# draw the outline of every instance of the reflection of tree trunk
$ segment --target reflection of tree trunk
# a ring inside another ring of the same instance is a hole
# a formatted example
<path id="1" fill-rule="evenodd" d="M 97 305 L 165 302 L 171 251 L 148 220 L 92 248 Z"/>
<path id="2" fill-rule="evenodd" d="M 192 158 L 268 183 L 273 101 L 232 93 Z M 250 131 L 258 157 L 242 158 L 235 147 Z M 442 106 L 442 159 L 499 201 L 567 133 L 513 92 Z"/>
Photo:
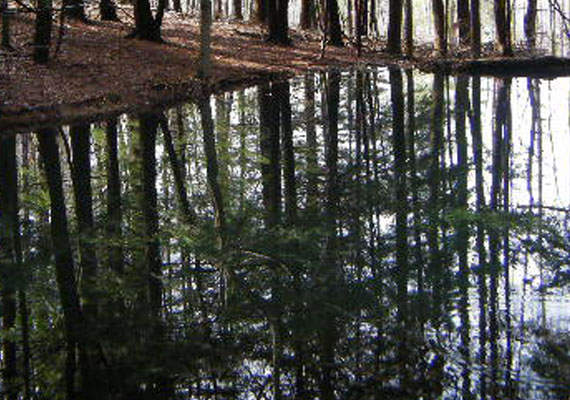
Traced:
<path id="1" fill-rule="evenodd" d="M 266 212 L 266 226 L 269 228 L 276 226 L 280 221 L 281 217 L 281 189 L 280 166 L 280 120 L 279 105 L 275 96 L 276 92 L 266 84 L 259 87 L 260 121 L 260 144 L 262 160 L 262 164 L 261 168 L 263 187 L 263 201 Z"/>
<path id="2" fill-rule="evenodd" d="M 281 123 L 284 117 L 281 111 L 281 104 L 284 88 L 277 83 L 273 83 L 270 88 L 268 84 L 259 86 L 260 122 L 260 148 L 262 159 L 261 165 L 263 201 L 265 212 L 265 224 L 270 237 L 281 221 L 281 173 L 280 162 L 281 152 L 280 145 Z M 282 398 L 281 377 L 281 369 L 283 348 L 282 339 L 283 334 L 282 321 L 281 289 L 276 270 L 272 282 L 272 308 L 270 319 L 272 333 L 273 355 L 272 361 L 273 367 L 272 383 L 273 387 L 273 397 L 277 399 Z M 283 136 L 288 136 L 286 131 Z"/>
<path id="3" fill-rule="evenodd" d="M 503 172 L 503 133 L 506 128 L 507 110 L 509 106 L 509 99 L 508 92 L 509 82 L 502 80 L 497 80 L 498 87 L 495 100 L 495 125 L 493 135 L 493 148 L 492 179 L 490 203 L 490 209 L 493 213 L 499 211 L 499 204 L 501 193 L 501 179 Z M 499 228 L 495 227 L 491 227 L 489 234 L 490 274 L 490 305 L 489 309 L 490 333 L 491 379 L 493 383 L 492 390 L 493 394 L 497 389 L 496 385 L 499 359 L 498 348 L 499 329 L 498 320 L 498 291 L 500 266 L 500 253 Z"/>
<path id="4" fill-rule="evenodd" d="M 279 101 L 279 105 L 281 120 L 281 133 L 283 153 L 284 196 L 285 201 L 284 203 L 286 220 L 288 224 L 294 224 L 296 219 L 297 209 L 297 196 L 295 172 L 295 163 L 291 115 L 290 92 L 289 83 L 285 80 L 284 82 L 275 83 L 276 87 L 277 100 Z"/>
<path id="5" fill-rule="evenodd" d="M 26 291 L 22 289 L 19 292 L 18 300 L 19 304 L 20 324 L 20 328 L 22 336 L 22 365 L 23 393 L 23 400 L 31 400 L 31 358 L 30 335 L 30 318 Z M 30 218 L 29 210 L 24 210 L 22 228 L 22 261 L 25 262 L 28 257 L 24 258 L 28 245 L 30 234 L 29 224 Z M 21 166 L 23 170 L 27 170 L 30 166 L 30 134 L 22 134 L 22 156 Z M 22 193 L 30 193 L 30 186 L 29 179 L 25 174 L 22 178 Z"/>
<path id="6" fill-rule="evenodd" d="M 97 356 L 94 344 L 97 339 L 91 336 L 97 332 L 98 309 L 97 278 L 98 261 L 92 241 L 94 236 L 93 202 L 91 185 L 90 142 L 90 125 L 75 125 L 71 127 L 70 132 L 73 158 L 71 168 L 79 242 L 79 264 L 81 272 L 81 291 L 83 306 L 84 323 L 88 328 L 84 334 L 87 342 L 86 351 L 89 351 L 88 358 L 93 364 Z M 101 382 L 90 379 L 82 382 L 84 392 L 91 398 L 101 398 Z M 91 368 L 93 374 L 98 374 L 94 363 Z"/>
<path id="7" fill-rule="evenodd" d="M 182 216 L 188 225 L 193 226 L 196 221 L 196 215 L 189 202 L 185 182 L 183 167 L 176 154 L 172 136 L 168 125 L 168 121 L 166 115 L 162 114 L 160 118 L 160 126 L 164 136 L 164 142 L 173 174 L 177 197 Z"/>
<path id="8" fill-rule="evenodd" d="M 470 391 L 470 340 L 469 331 L 470 327 L 469 316 L 469 261 L 468 257 L 469 237 L 469 230 L 466 218 L 468 210 L 468 167 L 466 125 L 466 114 L 469 100 L 468 95 L 468 78 L 460 75 L 457 79 L 456 94 L 456 107 L 455 116 L 456 126 L 457 160 L 458 177 L 457 184 L 457 210 L 461 213 L 458 219 L 456 231 L 456 247 L 459 263 L 459 270 L 458 283 L 460 296 L 459 301 L 459 307 L 461 323 L 460 333 L 461 337 L 460 352 L 463 359 L 462 382 L 463 397 L 468 399 Z"/>
<path id="9" fill-rule="evenodd" d="M 318 165 L 317 142 L 315 116 L 315 85 L 314 81 L 315 77 L 313 73 L 309 73 L 305 75 L 305 109 L 304 114 L 306 126 L 306 138 L 307 154 L 306 158 L 307 172 L 307 208 L 312 211 L 316 211 L 318 204 Z"/>
<path id="10" fill-rule="evenodd" d="M 485 204 L 483 170 L 483 149 L 481 125 L 481 81 L 480 77 L 473 77 L 472 84 L 472 97 L 473 111 L 471 121 L 471 126 L 473 145 L 473 155 L 475 167 L 476 207 L 477 215 L 481 216 L 477 221 L 477 225 L 476 244 L 479 264 L 478 271 L 479 318 L 479 361 L 481 365 L 486 365 L 487 321 L 486 309 L 487 307 L 487 271 L 486 252 L 484 240 L 485 234 L 481 217 Z M 484 368 L 480 377 L 480 394 L 481 398 L 486 398 L 486 376 Z"/>
<path id="11" fill-rule="evenodd" d="M 408 228 L 407 224 L 408 208 L 406 173 L 407 168 L 406 133 L 405 129 L 403 83 L 401 69 L 390 68 L 390 74 L 392 121 L 392 136 L 394 160 L 394 177 L 396 216 L 396 271 L 397 293 L 397 316 L 399 328 L 398 361 L 400 368 L 401 385 L 405 386 L 407 371 L 406 325 L 408 294 L 407 296 L 408 274 Z"/>
<path id="12" fill-rule="evenodd" d="M 325 290 L 325 305 L 323 310 L 324 320 L 319 333 L 321 345 L 321 378 L 319 383 L 322 400 L 329 400 L 334 399 L 335 365 L 334 351 L 338 328 L 335 319 L 334 308 L 329 305 L 335 302 L 335 293 L 340 280 L 340 272 L 338 271 L 336 226 L 339 199 L 338 176 L 338 128 L 340 89 L 340 73 L 336 70 L 330 72 L 326 95 L 327 101 L 326 105 L 328 118 L 325 140 L 325 160 L 327 172 L 327 178 L 325 190 L 325 237 L 324 252 L 321 269 L 321 279 L 323 279 Z"/>
<path id="13" fill-rule="evenodd" d="M 510 250 L 509 229 L 508 224 L 505 224 L 502 234 L 503 238 L 503 255 L 504 283 L 505 314 L 506 348 L 505 360 L 506 364 L 505 377 L 507 397 L 514 398 L 514 383 L 511 376 L 512 370 L 512 361 L 513 357 L 512 350 L 512 334 L 511 311 L 511 301 L 510 296 L 511 292 L 510 279 Z M 511 82 L 508 79 L 505 83 L 507 92 L 506 99 L 507 105 L 502 152 L 503 167 L 503 212 L 508 215 L 510 206 L 510 163 L 512 120 L 510 93 Z"/>
<path id="14" fill-rule="evenodd" d="M 218 242 L 217 247 L 223 253 L 227 245 L 226 224 L 226 217 L 222 191 L 219 180 L 219 167 L 216 149 L 216 145 L 214 124 L 210 102 L 210 96 L 206 89 L 202 88 L 202 92 L 199 105 L 204 147 L 204 151 L 206 158 L 206 166 L 208 187 L 211 195 L 214 211 L 214 225 Z M 226 286 L 229 278 L 228 274 L 229 272 L 222 261 L 221 270 L 222 277 L 220 293 L 223 304 L 225 304 L 227 295 Z"/>
<path id="15" fill-rule="evenodd" d="M 121 225 L 122 219 L 121 190 L 121 184 L 119 167 L 118 146 L 118 123 L 117 119 L 112 119 L 107 122 L 106 133 L 107 155 L 107 225 L 106 229 L 109 240 L 109 263 L 111 270 L 120 276 L 123 272 L 124 268 L 124 256 L 123 254 Z"/>
<path id="16" fill-rule="evenodd" d="M 162 263 L 159 236 L 159 220 L 156 183 L 157 179 L 156 144 L 156 136 L 160 117 L 156 114 L 140 114 L 140 138 L 142 169 L 142 195 L 140 199 L 140 205 L 144 223 L 144 261 L 147 284 L 148 302 L 150 317 L 150 327 L 151 351 L 160 352 L 165 336 L 165 328 L 162 316 L 162 297 L 163 293 L 162 280 Z M 160 371 L 154 378 L 149 391 L 150 395 L 158 399 L 165 399 L 169 397 L 171 391 L 164 371 Z"/>
<path id="17" fill-rule="evenodd" d="M 16 400 L 18 396 L 18 391 L 16 380 L 18 376 L 17 369 L 16 342 L 11 331 L 15 329 L 16 325 L 17 308 L 16 295 L 18 277 L 21 273 L 22 263 L 18 213 L 19 209 L 18 200 L 18 186 L 16 148 L 16 135 L 7 134 L 0 137 L 0 276 L 2 307 L 2 358 L 3 363 L 2 378 L 4 395 L 6 400 Z"/>
<path id="18" fill-rule="evenodd" d="M 427 234 L 429 253 L 428 271 L 433 293 L 433 315 L 436 321 L 441 317 L 443 275 L 441 254 L 438 237 L 439 231 L 440 187 L 441 176 L 440 169 L 441 150 L 443 145 L 444 98 L 444 77 L 437 73 L 434 78 L 432 97 L 433 104 L 432 115 L 432 130 L 430 136 L 430 164 L 428 174 L 429 195 L 428 218 L 428 230 Z"/>
<path id="19" fill-rule="evenodd" d="M 57 252 L 54 248 L 56 276 L 64 316 L 67 357 L 65 370 L 66 394 L 68 399 L 76 399 L 75 386 L 76 360 L 76 347 L 82 336 L 82 316 L 76 282 L 72 250 L 71 249 L 63 188 L 63 182 L 60 164 L 59 147 L 56 139 L 57 131 L 49 128 L 38 131 L 38 138 L 40 154 L 42 158 L 49 192 L 51 208 L 51 229 L 52 243 L 57 245 Z"/>
<path id="20" fill-rule="evenodd" d="M 80 268 L 81 272 L 81 286 L 84 314 L 87 323 L 91 324 L 96 321 L 98 308 L 96 291 L 97 277 L 97 259 L 92 241 L 94 235 L 93 204 L 91 184 L 90 143 L 90 125 L 75 125 L 71 127 L 70 134 L 73 158 L 71 167 L 71 171 L 79 240 Z"/>

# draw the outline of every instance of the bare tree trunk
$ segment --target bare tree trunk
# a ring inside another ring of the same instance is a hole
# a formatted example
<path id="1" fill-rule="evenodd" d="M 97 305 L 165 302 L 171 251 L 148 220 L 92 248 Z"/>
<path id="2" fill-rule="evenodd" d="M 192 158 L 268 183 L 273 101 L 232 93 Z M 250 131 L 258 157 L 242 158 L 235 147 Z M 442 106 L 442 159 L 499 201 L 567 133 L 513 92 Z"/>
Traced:
<path id="1" fill-rule="evenodd" d="M 316 13 L 315 6 L 315 0 L 301 0 L 301 8 L 300 25 L 301 29 L 307 30 L 315 28 Z"/>
<path id="2" fill-rule="evenodd" d="M 536 33 L 537 11 L 537 0 L 528 0 L 526 13 L 524 19 L 524 29 L 527 43 L 528 47 L 531 51 L 535 50 L 536 44 Z"/>
<path id="3" fill-rule="evenodd" d="M 233 15 L 235 19 L 240 21 L 243 20 L 242 1 L 243 0 L 233 0 Z"/>
<path id="4" fill-rule="evenodd" d="M 389 23 L 388 28 L 387 51 L 391 54 L 397 55 L 401 54 L 402 50 L 401 42 L 402 20 L 403 5 L 402 0 L 390 0 L 389 5 Z M 407 7 L 411 7 L 411 0 L 407 0 L 410 4 L 410 5 L 406 4 L 406 11 L 412 12 Z M 411 20 L 407 20 L 406 22 L 411 24 Z M 405 40 L 409 40 L 408 35 Z M 411 32 L 406 31 L 407 35 Z M 411 27 L 408 27 L 411 31 Z M 410 43 L 410 49 L 412 46 Z"/>
<path id="5" fill-rule="evenodd" d="M 469 0 L 457 0 L 457 13 L 459 33 L 459 42 L 462 47 L 469 45 L 470 33 L 471 33 L 470 24 L 470 11 Z"/>
<path id="6" fill-rule="evenodd" d="M 112 1 L 114 0 L 101 0 L 100 3 L 100 16 L 101 20 L 106 21 L 119 21 L 119 17 L 118 19 L 116 4 Z"/>
<path id="7" fill-rule="evenodd" d="M 49 60 L 49 54 L 51 41 L 52 19 L 52 0 L 38 0 L 36 15 L 34 41 L 34 49 L 33 58 L 35 63 L 42 64 L 47 64 Z"/>
<path id="8" fill-rule="evenodd" d="M 10 14 L 10 10 L 8 10 L 8 0 L 2 0 L 0 7 L 2 22 L 1 44 L 0 45 L 3 48 L 8 50 L 12 48 L 11 44 L 10 21 L 11 17 Z"/>
<path id="9" fill-rule="evenodd" d="M 505 56 L 512 56 L 512 50 L 510 30 L 510 12 L 508 0 L 494 0 L 495 25 L 497 46 L 500 53 Z"/>
<path id="10" fill-rule="evenodd" d="M 470 26 L 471 46 L 471 55 L 476 58 L 480 57 L 481 51 L 481 36 L 480 13 L 480 0 L 471 0 Z"/>
<path id="11" fill-rule="evenodd" d="M 211 8 L 211 0 L 200 0 L 200 52 L 199 57 L 198 78 L 207 82 L 211 74 L 211 28 L 212 21 Z"/>
<path id="12" fill-rule="evenodd" d="M 434 19 L 435 35 L 434 51 L 438 56 L 443 57 L 447 55 L 447 36 L 445 26 L 446 11 L 444 5 L 443 0 L 432 0 L 433 16 Z"/>
<path id="13" fill-rule="evenodd" d="M 413 57 L 414 37 L 413 32 L 414 28 L 413 15 L 413 4 L 412 0 L 405 0 L 405 35 L 406 55 L 409 59 Z"/>

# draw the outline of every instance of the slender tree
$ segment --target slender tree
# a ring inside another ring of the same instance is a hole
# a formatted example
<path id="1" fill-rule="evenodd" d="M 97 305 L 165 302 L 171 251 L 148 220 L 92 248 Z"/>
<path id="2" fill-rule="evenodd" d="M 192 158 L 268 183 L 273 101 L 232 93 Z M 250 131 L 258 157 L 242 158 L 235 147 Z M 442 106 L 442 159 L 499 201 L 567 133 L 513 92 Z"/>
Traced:
<path id="1" fill-rule="evenodd" d="M 269 32 L 267 40 L 274 43 L 285 45 L 291 44 L 288 31 L 288 0 L 267 0 L 268 10 L 268 23 Z"/>
<path id="2" fill-rule="evenodd" d="M 413 57 L 414 38 L 413 29 L 414 31 L 413 12 L 413 4 L 412 0 L 406 0 L 404 5 L 405 9 L 405 43 L 406 55 L 409 59 Z"/>
<path id="3" fill-rule="evenodd" d="M 333 46 L 340 47 L 344 45 L 342 38 L 342 30 L 340 22 L 339 10 L 337 0 L 323 0 L 324 4 L 325 12 L 324 14 L 323 12 L 324 24 L 323 23 L 326 38 L 328 38 L 328 43 Z"/>
<path id="4" fill-rule="evenodd" d="M 510 4 L 509 0 L 495 0 L 494 3 L 495 27 L 496 35 L 496 44 L 501 55 L 506 56 L 512 56 L 511 29 L 511 17 Z"/>
<path id="5" fill-rule="evenodd" d="M 117 13 L 117 9 L 116 5 L 113 0 L 100 0 L 99 6 L 100 16 L 101 20 L 106 21 L 119 21 Z"/>
<path id="6" fill-rule="evenodd" d="M 528 0 L 527 7 L 524 19 L 524 30 L 527 43 L 529 50 L 534 50 L 536 46 L 536 32 L 537 10 L 537 0 Z"/>
<path id="7" fill-rule="evenodd" d="M 459 42 L 461 46 L 468 46 L 470 37 L 470 7 L 469 0 L 457 0 L 457 20 L 458 28 Z"/>
<path id="8" fill-rule="evenodd" d="M 84 1 L 82 0 L 63 0 L 63 7 L 64 13 L 66 17 L 85 21 L 87 18 L 85 10 Z"/>
<path id="9" fill-rule="evenodd" d="M 144 40 L 160 42 L 162 41 L 161 34 L 161 27 L 164 15 L 168 2 L 167 0 L 159 0 L 157 9 L 155 14 L 153 14 L 149 0 L 134 0 L 134 12 L 135 26 L 129 37 Z"/>
<path id="10" fill-rule="evenodd" d="M 39 0 L 37 6 L 35 26 L 33 60 L 39 64 L 47 64 L 49 60 L 49 54 L 51 41 L 52 19 L 52 0 Z"/>
<path id="11" fill-rule="evenodd" d="M 316 25 L 316 19 L 315 0 L 302 0 L 301 3 L 300 28 L 304 30 L 314 29 Z"/>
<path id="12" fill-rule="evenodd" d="M 240 21 L 243 20 L 242 1 L 243 0 L 233 0 L 233 16 L 235 19 Z"/>
<path id="13" fill-rule="evenodd" d="M 12 49 L 11 43 L 10 22 L 11 15 L 10 17 L 10 11 L 8 8 L 8 0 L 2 0 L 0 6 L 0 10 L 2 14 L 2 25 L 1 42 L 0 46 L 5 49 Z"/>
<path id="14" fill-rule="evenodd" d="M 442 57 L 447 55 L 447 39 L 445 19 L 446 19 L 446 12 L 443 0 L 432 0 L 433 17 L 434 23 L 435 35 L 434 50 L 437 55 Z"/>
<path id="15" fill-rule="evenodd" d="M 210 77 L 211 61 L 211 39 L 212 9 L 211 0 L 200 0 L 200 49 L 199 58 L 198 77 L 204 81 L 207 82 Z"/>
<path id="16" fill-rule="evenodd" d="M 397 55 L 401 54 L 402 48 L 401 42 L 402 22 L 403 5 L 402 0 L 390 0 L 389 5 L 389 16 L 387 46 L 387 51 L 391 54 Z M 406 0 L 410 2 L 410 5 L 406 4 L 407 15 L 408 15 L 407 23 L 412 23 L 408 12 L 412 12 L 407 8 L 411 6 L 411 0 Z M 412 45 L 408 43 L 408 38 L 406 35 L 406 42 L 411 49 Z M 411 30 L 411 26 L 406 28 Z M 408 29 L 405 33 L 409 34 Z"/>
<path id="17" fill-rule="evenodd" d="M 470 25 L 471 49 L 471 55 L 476 58 L 480 56 L 481 50 L 481 35 L 480 12 L 480 0 L 471 0 Z"/>

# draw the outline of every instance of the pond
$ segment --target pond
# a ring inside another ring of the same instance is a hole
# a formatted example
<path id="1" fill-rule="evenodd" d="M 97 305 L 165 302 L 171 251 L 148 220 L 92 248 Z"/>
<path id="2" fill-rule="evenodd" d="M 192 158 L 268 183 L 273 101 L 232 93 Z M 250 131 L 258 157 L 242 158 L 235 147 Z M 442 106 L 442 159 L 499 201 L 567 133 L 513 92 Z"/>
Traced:
<path id="1" fill-rule="evenodd" d="M 570 394 L 570 157 L 570 79 L 451 77 L 388 68 L 308 74 L 288 81 L 271 82 L 168 109 L 116 116 L 104 121 L 49 128 L 0 138 L 0 209 L 2 213 L 3 387 L 35 398 L 130 399 L 567 399 Z"/>

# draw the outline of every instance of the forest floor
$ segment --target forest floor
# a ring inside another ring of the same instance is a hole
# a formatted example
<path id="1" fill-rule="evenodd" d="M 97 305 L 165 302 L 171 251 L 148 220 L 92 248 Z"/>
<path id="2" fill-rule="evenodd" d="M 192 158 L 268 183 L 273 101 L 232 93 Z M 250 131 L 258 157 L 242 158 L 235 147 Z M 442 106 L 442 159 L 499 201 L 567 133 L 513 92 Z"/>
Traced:
<path id="1" fill-rule="evenodd" d="M 126 22 L 106 22 L 94 21 L 87 23 L 67 21 L 57 54 L 47 66 L 35 65 L 31 59 L 33 32 L 33 20 L 27 16 L 17 16 L 12 23 L 12 42 L 15 52 L 0 51 L 0 131 L 49 124 L 61 124 L 89 118 L 95 120 L 111 114 L 151 108 L 197 97 L 200 86 L 197 76 L 199 41 L 199 21 L 195 18 L 181 17 L 174 13 L 167 13 L 162 29 L 164 43 L 154 43 L 125 38 L 132 29 L 128 15 L 120 15 Z M 366 43 L 359 58 L 355 47 L 349 44 L 342 48 L 327 46 L 322 58 L 319 34 L 291 30 L 293 46 L 280 46 L 265 42 L 265 32 L 262 27 L 245 23 L 224 21 L 214 23 L 212 30 L 212 66 L 210 86 L 214 92 L 248 85 L 261 80 L 298 74 L 309 71 L 320 71 L 335 67 L 348 69 L 368 65 L 383 66 L 393 64 L 404 66 L 420 65 L 427 69 L 438 69 L 448 72 L 457 69 L 459 58 L 437 61 L 430 57 L 430 51 L 418 48 L 416 60 L 397 60 L 382 52 L 382 43 Z M 51 54 L 56 53 L 58 30 L 57 25 L 54 29 L 54 43 Z M 564 70 L 570 71 L 565 63 Z"/>

